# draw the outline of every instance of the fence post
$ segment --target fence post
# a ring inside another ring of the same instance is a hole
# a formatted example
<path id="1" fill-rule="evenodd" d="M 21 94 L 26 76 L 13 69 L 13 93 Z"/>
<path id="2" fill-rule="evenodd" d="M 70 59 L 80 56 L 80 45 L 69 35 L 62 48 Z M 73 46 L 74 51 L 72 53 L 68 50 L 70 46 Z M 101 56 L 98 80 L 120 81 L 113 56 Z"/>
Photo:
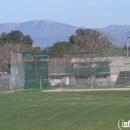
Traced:
<path id="1" fill-rule="evenodd" d="M 73 84 L 75 90 L 75 78 L 73 73 Z"/>
<path id="2" fill-rule="evenodd" d="M 42 90 L 42 83 L 41 74 L 40 77 L 40 90 Z"/>
<path id="3" fill-rule="evenodd" d="M 62 88 L 62 76 L 60 76 L 60 88 Z"/>
<path id="4" fill-rule="evenodd" d="M 111 88 L 113 88 L 113 84 L 112 79 L 110 79 L 111 83 Z"/>
<path id="5" fill-rule="evenodd" d="M 91 74 L 91 89 L 93 89 L 93 78 Z"/>

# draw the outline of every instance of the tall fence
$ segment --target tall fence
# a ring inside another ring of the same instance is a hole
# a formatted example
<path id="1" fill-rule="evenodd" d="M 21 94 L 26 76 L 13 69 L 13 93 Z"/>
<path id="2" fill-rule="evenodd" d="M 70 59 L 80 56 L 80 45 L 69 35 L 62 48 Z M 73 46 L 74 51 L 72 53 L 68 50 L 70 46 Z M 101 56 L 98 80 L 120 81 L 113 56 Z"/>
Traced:
<path id="1" fill-rule="evenodd" d="M 11 90 L 10 85 L 10 75 L 6 75 L 8 74 L 4 75 L 0 75 L 0 92 L 9 91 Z"/>
<path id="2" fill-rule="evenodd" d="M 50 74 L 50 88 L 92 88 L 105 88 L 124 87 L 129 87 L 130 85 L 130 58 L 126 56 L 125 51 L 119 51 L 98 52 L 90 53 L 85 52 L 79 53 L 81 52 L 67 53 L 55 53 L 51 56 L 50 57 L 49 62 L 50 68 L 49 66 L 50 71 L 49 76 Z"/>
<path id="3" fill-rule="evenodd" d="M 9 69 L 10 75 L 0 75 L 0 91 L 14 90 L 19 89 L 43 89 L 66 88 L 92 88 L 90 89 L 97 88 L 104 88 L 125 87 L 129 87 L 130 85 L 130 58 L 126 56 L 125 51 L 121 50 L 120 51 L 118 50 L 119 51 L 91 52 L 74 52 L 58 53 L 59 52 L 52 53 L 41 53 L 19 52 L 11 52 L 10 68 Z"/>

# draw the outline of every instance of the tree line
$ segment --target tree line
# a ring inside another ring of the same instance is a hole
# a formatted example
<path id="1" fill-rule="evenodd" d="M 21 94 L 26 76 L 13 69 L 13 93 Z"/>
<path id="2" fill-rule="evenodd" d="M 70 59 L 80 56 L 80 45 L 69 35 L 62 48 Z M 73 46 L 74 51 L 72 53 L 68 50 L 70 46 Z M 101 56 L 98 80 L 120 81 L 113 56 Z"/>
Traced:
<path id="1" fill-rule="evenodd" d="M 80 29 L 76 30 L 75 34 L 71 35 L 68 42 L 64 41 L 60 41 L 51 46 L 47 47 L 42 50 L 41 49 L 40 47 L 33 47 L 33 42 L 32 38 L 28 35 L 24 35 L 23 33 L 18 30 L 11 31 L 10 33 L 4 33 L 6 32 L 1 33 L 0 38 L 0 53 L 1 51 L 0 60 L 0 71 L 7 71 L 8 66 L 6 65 L 10 63 L 9 58 L 9 54 L 10 50 L 20 51 L 37 52 L 41 52 L 41 51 L 46 53 L 47 52 L 77 52 L 96 51 L 100 52 L 104 51 L 105 52 L 111 50 L 120 50 L 120 48 L 119 47 L 112 44 L 109 39 L 108 36 L 106 36 L 100 32 L 96 30 L 88 29 Z M 91 55 L 86 55 L 89 56 Z M 106 55 L 101 55 L 104 56 Z"/>
<path id="2" fill-rule="evenodd" d="M 10 51 L 12 50 L 16 51 L 20 51 L 25 52 L 23 51 L 34 52 L 40 52 L 40 47 L 33 47 L 32 44 L 33 46 L 33 41 L 31 37 L 28 35 L 24 35 L 21 31 L 17 30 L 15 30 L 8 33 L 4 33 L 6 32 L 1 33 L 0 38 L 0 72 L 3 72 L 8 70 L 8 64 L 10 64 Z"/>
<path id="3" fill-rule="evenodd" d="M 0 39 L 0 43 L 14 43 L 21 44 L 19 43 L 24 44 L 28 44 L 32 46 L 33 42 L 32 38 L 28 35 L 23 35 L 23 33 L 22 32 L 18 30 L 13 30 L 15 31 L 11 31 L 10 33 L 4 33 L 6 32 L 1 33 Z"/>
<path id="4" fill-rule="evenodd" d="M 64 41 L 58 42 L 56 43 L 52 46 L 50 46 L 44 49 L 43 52 L 69 52 L 73 51 L 77 52 L 94 51 L 104 51 L 111 50 L 120 49 L 119 47 L 112 44 L 109 39 L 108 36 L 103 35 L 101 32 L 95 30 L 89 29 L 79 29 L 74 33 L 76 34 L 74 34 L 69 37 L 69 41 L 68 42 Z"/>

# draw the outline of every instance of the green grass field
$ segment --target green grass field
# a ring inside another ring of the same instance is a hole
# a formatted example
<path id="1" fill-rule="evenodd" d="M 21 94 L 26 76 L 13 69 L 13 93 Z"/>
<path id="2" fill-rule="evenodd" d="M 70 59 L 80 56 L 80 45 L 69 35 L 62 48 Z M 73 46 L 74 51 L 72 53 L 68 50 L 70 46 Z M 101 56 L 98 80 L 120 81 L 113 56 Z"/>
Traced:
<path id="1" fill-rule="evenodd" d="M 10 93 L 0 93 L 0 130 L 118 130 L 117 123 L 120 118 L 124 118 L 127 122 L 130 118 L 130 91 L 101 91 L 95 92 L 97 91 L 89 92 L 58 92 L 56 93 L 52 92 L 48 93 L 44 93 L 38 90 L 27 90 L 23 91 L 19 91 Z"/>

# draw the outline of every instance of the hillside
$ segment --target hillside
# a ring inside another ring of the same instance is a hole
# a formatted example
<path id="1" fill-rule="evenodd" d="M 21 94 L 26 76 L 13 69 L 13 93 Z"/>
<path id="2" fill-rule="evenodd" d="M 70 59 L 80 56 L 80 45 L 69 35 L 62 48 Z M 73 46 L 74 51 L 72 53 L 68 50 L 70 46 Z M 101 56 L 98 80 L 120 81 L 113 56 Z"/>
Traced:
<path id="1" fill-rule="evenodd" d="M 108 35 L 111 41 L 115 44 L 121 47 L 124 47 L 122 46 L 126 45 L 127 41 L 127 36 L 130 36 L 130 25 L 110 25 L 104 28 L 96 29 Z"/>
<path id="2" fill-rule="evenodd" d="M 68 41 L 70 36 L 75 33 L 75 31 L 81 27 L 77 27 L 63 23 L 54 22 L 52 21 L 40 20 L 36 20 L 34 21 L 30 21 L 22 23 L 8 23 L 0 24 L 0 33 L 5 32 L 7 33 L 13 30 L 19 30 L 25 34 L 23 35 L 29 35 L 33 38 L 34 42 L 33 46 L 39 46 L 43 48 L 54 44 L 55 42 L 62 41 Z M 96 30 L 103 32 L 103 33 L 108 35 L 110 39 L 113 43 L 114 44 L 121 46 L 121 47 L 125 45 L 126 44 L 127 36 L 130 36 L 130 25 L 112 25 L 102 28 L 96 28 Z"/>
<path id="3" fill-rule="evenodd" d="M 78 28 L 67 24 L 61 23 L 50 21 L 41 20 L 37 20 L 35 21 L 31 21 L 23 23 L 10 23 L 0 24 L 0 33 L 5 32 L 7 33 L 13 30 L 19 30 L 25 34 L 26 36 L 27 34 L 29 35 L 33 38 L 34 42 L 34 46 L 38 46 L 43 47 L 49 46 L 53 44 L 58 41 L 68 41 L 69 36 L 73 34 Z"/>

